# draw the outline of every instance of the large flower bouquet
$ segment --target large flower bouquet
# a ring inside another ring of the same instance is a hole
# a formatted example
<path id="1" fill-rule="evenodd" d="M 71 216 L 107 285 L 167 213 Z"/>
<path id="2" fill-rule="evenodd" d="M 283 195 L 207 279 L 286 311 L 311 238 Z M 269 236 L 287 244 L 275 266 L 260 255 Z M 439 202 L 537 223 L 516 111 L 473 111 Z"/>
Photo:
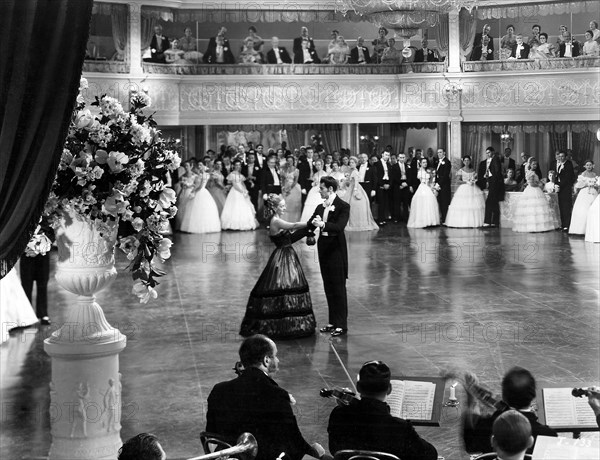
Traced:
<path id="1" fill-rule="evenodd" d="M 168 225 L 168 220 L 175 216 L 177 209 L 174 204 L 176 196 L 170 185 L 170 173 L 180 167 L 180 158 L 174 146 L 161 137 L 152 116 L 146 117 L 141 110 L 151 104 L 149 96 L 143 92 L 133 92 L 130 99 L 130 107 L 127 112 L 116 99 L 103 95 L 91 104 L 92 110 L 86 108 L 82 92 L 87 86 L 87 81 L 82 78 L 79 93 L 57 173 L 42 217 L 56 230 L 70 213 L 92 221 L 101 234 L 109 234 L 115 223 L 119 224 L 117 244 L 131 262 L 130 267 L 134 281 L 133 292 L 144 303 L 158 295 L 154 288 L 158 283 L 155 279 L 165 274 L 157 268 L 157 260 L 164 261 L 170 257 L 171 241 L 161 234 Z M 38 228 L 32 241 L 39 241 L 42 229 Z M 37 247 L 30 243 L 29 249 Z"/>

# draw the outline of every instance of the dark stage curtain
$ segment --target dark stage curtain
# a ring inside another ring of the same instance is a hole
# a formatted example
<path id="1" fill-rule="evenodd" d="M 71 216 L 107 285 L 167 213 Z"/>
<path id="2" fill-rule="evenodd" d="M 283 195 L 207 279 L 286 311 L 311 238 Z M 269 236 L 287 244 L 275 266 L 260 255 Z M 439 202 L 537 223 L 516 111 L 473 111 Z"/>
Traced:
<path id="1" fill-rule="evenodd" d="M 15 1 L 0 1 L 0 279 L 8 272 L 22 253 L 38 222 L 59 162 L 77 92 L 88 36 L 93 0 L 19 0 Z"/>

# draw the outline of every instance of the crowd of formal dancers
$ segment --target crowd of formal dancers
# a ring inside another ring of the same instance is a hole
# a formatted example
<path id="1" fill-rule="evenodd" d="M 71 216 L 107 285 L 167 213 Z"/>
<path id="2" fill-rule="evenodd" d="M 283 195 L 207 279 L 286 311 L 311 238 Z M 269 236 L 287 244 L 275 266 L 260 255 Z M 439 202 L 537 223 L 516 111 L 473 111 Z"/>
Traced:
<path id="1" fill-rule="evenodd" d="M 303 147 L 292 153 L 284 146 L 267 152 L 261 144 L 225 148 L 220 156 L 211 151 L 199 161 L 191 158 L 182 164 L 175 184 L 178 194 L 177 230 L 190 233 L 207 233 L 225 230 L 255 230 L 263 220 L 264 199 L 269 193 L 281 196 L 287 205 L 284 219 L 290 222 L 306 221 L 323 200 L 319 192 L 320 178 L 328 176 L 338 181 L 337 195 L 350 205 L 350 218 L 345 231 L 371 231 L 389 223 L 405 222 L 408 228 L 423 228 L 441 225 L 457 228 L 498 227 L 500 223 L 500 205 L 508 191 L 522 191 L 511 204 L 512 229 L 516 232 L 541 232 L 559 229 L 578 235 L 586 235 L 586 241 L 598 242 L 598 193 L 599 183 L 592 160 L 585 161 L 580 175 L 566 153 L 558 150 L 547 176 L 543 176 L 537 160 L 523 153 L 518 168 L 509 148 L 500 156 L 492 146 L 485 150 L 485 159 L 476 164 L 469 155 L 461 157 L 461 169 L 454 168 L 444 149 L 429 150 L 425 155 L 421 149 L 409 148 L 407 153 L 394 154 L 390 145 L 380 153 L 353 155 L 345 150 L 329 153 L 311 146 Z"/>

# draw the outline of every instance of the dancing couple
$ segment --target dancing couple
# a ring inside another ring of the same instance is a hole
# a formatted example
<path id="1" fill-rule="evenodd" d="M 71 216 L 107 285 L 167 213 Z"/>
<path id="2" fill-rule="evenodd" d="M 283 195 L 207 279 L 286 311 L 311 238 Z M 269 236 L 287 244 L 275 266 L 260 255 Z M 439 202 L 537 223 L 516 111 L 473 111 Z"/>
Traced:
<path id="1" fill-rule="evenodd" d="M 350 205 L 337 196 L 338 183 L 334 178 L 326 176 L 320 179 L 320 194 L 325 201 L 317 207 L 308 222 L 287 222 L 281 218 L 286 211 L 286 203 L 280 195 L 270 194 L 264 204 L 269 222 L 269 235 L 276 247 L 250 295 L 240 333 L 243 337 L 259 333 L 274 338 L 295 338 L 313 335 L 316 325 L 308 284 L 298 257 L 291 244 L 307 236 L 307 244 L 314 244 L 314 237 L 316 230 L 320 232 L 317 245 L 319 261 L 329 312 L 329 323 L 320 329 L 320 332 L 329 333 L 334 337 L 347 334 L 347 306 L 346 281 L 348 274 L 348 259 L 346 242 L 344 231 L 349 219 Z"/>

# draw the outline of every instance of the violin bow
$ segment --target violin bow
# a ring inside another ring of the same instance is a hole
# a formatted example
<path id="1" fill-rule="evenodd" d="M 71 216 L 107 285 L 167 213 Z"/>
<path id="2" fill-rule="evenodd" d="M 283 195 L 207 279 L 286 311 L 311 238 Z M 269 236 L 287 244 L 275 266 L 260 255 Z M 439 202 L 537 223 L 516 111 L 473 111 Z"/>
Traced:
<path id="1" fill-rule="evenodd" d="M 329 340 L 330 345 L 335 354 L 349 381 L 356 395 L 360 394 L 359 393 L 348 371 L 342 361 L 334 345 L 332 340 Z"/>

